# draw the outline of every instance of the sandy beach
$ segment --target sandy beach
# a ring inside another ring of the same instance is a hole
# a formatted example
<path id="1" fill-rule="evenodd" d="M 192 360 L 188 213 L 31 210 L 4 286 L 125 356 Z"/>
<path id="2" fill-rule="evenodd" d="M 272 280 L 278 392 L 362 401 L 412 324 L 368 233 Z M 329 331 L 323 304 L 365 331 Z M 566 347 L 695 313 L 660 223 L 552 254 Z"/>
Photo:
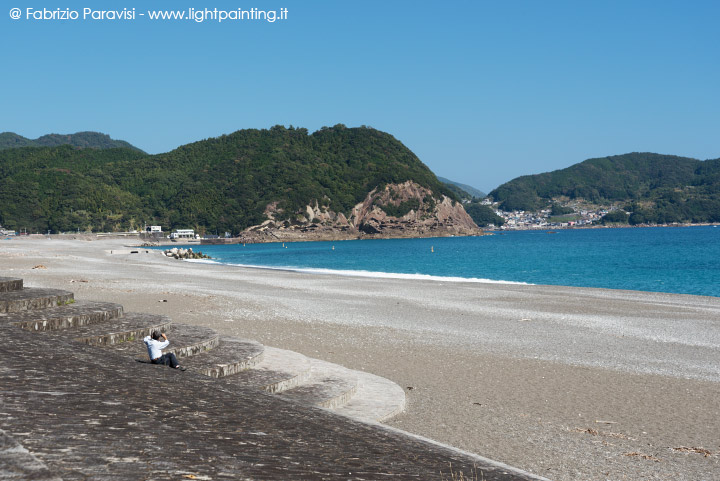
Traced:
<path id="1" fill-rule="evenodd" d="M 52 287 L 74 291 L 77 299 L 119 302 L 128 310 L 169 315 L 174 321 L 212 327 L 222 334 L 251 339 L 388 378 L 407 390 L 407 411 L 387 424 L 556 480 L 720 480 L 720 298 L 597 289 L 350 277 L 234 267 L 173 260 L 156 251 L 130 247 L 129 239 L 78 240 L 33 236 L 0 242 L 0 276 L 24 278 L 26 287 Z"/>

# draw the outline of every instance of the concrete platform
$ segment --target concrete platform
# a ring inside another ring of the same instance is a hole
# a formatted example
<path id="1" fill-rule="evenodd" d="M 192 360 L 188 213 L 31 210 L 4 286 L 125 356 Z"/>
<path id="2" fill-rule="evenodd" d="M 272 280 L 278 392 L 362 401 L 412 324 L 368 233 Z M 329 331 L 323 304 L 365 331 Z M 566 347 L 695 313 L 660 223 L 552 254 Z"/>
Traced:
<path id="1" fill-rule="evenodd" d="M 7 324 L 0 324 L 0 430 L 16 442 L 9 452 L 0 450 L 2 476 L 11 479 L 116 480 L 172 480 L 193 479 L 216 480 L 288 480 L 451 479 L 449 470 L 489 481 L 542 479 L 498 463 L 390 429 L 357 422 L 322 409 L 311 408 L 251 389 L 242 389 L 228 378 L 218 379 L 137 362 L 122 353 L 26 331 Z M 24 469 L 7 468 L 12 462 Z"/>
<path id="2" fill-rule="evenodd" d="M 328 408 L 338 407 L 348 403 L 357 390 L 358 382 L 355 372 L 338 365 L 315 359 L 310 359 L 310 376 L 300 385 L 280 393 L 281 396 L 304 404 Z"/>
<path id="3" fill-rule="evenodd" d="M 238 373 L 227 380 L 243 387 L 252 388 L 271 393 L 278 393 L 295 387 L 301 384 L 310 377 L 310 361 L 307 357 L 295 352 L 265 346 L 263 361 L 250 370 Z"/>
<path id="4" fill-rule="evenodd" d="M 104 322 L 123 316 L 123 308 L 120 304 L 96 302 L 77 301 L 73 303 L 47 309 L 27 310 L 10 313 L 0 314 L 0 322 L 11 317 L 16 325 L 24 329 L 34 331 L 45 331 L 66 329 Z"/>
<path id="5" fill-rule="evenodd" d="M 42 309 L 68 304 L 74 302 L 74 297 L 73 293 L 66 291 L 54 289 L 24 288 L 21 290 L 12 290 L 4 292 L 0 300 L 0 313 L 9 313 L 27 310 Z"/>
<path id="6" fill-rule="evenodd" d="M 385 379 L 247 340 L 219 337 L 213 329 L 173 323 L 165 316 L 123 312 L 121 305 L 106 303 L 74 302 L 72 292 L 23 288 L 21 280 L 0 277 L 0 307 L 6 309 L 0 313 L 0 481 L 11 480 L 258 479 L 443 479 L 524 480 L 541 479 L 498 463 L 376 423 L 403 410 L 406 396 L 400 387 Z M 165 352 L 175 352 L 190 369 L 185 372 L 147 363 L 147 351 L 141 338 L 155 330 L 165 331 L 172 344 Z"/>
<path id="7" fill-rule="evenodd" d="M 221 338 L 216 348 L 188 358 L 182 362 L 187 369 L 215 378 L 230 376 L 254 367 L 261 363 L 264 358 L 264 345 L 254 341 L 231 338 Z"/>
<path id="8" fill-rule="evenodd" d="M 47 467 L 43 462 L 33 455 L 6 432 L 0 429 L 0 479 L 7 480 L 27 480 L 31 479 L 35 481 L 62 481 L 60 477 L 55 476 Z"/>
<path id="9" fill-rule="evenodd" d="M 168 329 L 172 321 L 167 316 L 135 313 L 129 313 L 120 318 L 114 318 L 100 324 L 92 324 L 79 327 L 47 332 L 46 335 L 69 341 L 74 341 L 101 346 L 112 346 L 122 343 L 131 343 L 135 344 L 154 331 Z"/>
<path id="10" fill-rule="evenodd" d="M 328 408 L 341 408 L 352 401 L 352 405 L 343 412 L 357 419 L 375 421 L 388 418 L 401 412 L 405 401 L 404 391 L 387 380 L 383 383 L 379 377 L 374 390 L 366 387 L 359 391 L 358 375 L 369 376 L 334 364 L 307 358 L 297 353 L 270 349 L 270 355 L 265 359 L 266 348 L 257 342 L 230 338 L 220 339 L 213 330 L 195 326 L 171 325 L 170 318 L 136 313 L 123 314 L 122 306 L 110 303 L 99 303 L 83 301 L 46 308 L 0 314 L 0 322 L 5 321 L 31 331 L 46 332 L 50 336 L 67 341 L 74 341 L 103 346 L 130 356 L 140 361 L 147 361 L 146 349 L 141 339 L 157 330 L 167 332 L 172 344 L 165 352 L 173 352 L 183 359 L 181 364 L 189 369 L 210 377 L 222 377 L 238 375 L 234 380 L 240 385 L 282 395 L 299 403 Z M 46 291 L 34 289 L 20 289 L 20 291 L 7 291 L 0 299 L 15 297 L 29 300 L 47 295 Z M 21 288 L 21 280 L 9 279 L 5 285 Z"/>
<path id="11" fill-rule="evenodd" d="M 0 277 L 0 293 L 5 292 L 14 291 L 23 289 L 23 280 L 18 278 L 4 277 Z"/>
<path id="12" fill-rule="evenodd" d="M 405 392 L 401 387 L 387 379 L 369 373 L 354 371 L 358 380 L 358 384 L 354 396 L 345 404 L 334 409 L 334 412 L 348 417 L 366 422 L 382 422 L 388 420 L 404 411 L 406 403 Z"/>
<path id="13" fill-rule="evenodd" d="M 170 341 L 170 346 L 162 351 L 166 353 L 173 353 L 179 358 L 195 355 L 212 349 L 218 346 L 219 342 L 219 336 L 214 330 L 204 327 L 180 324 L 173 323 L 169 325 L 165 331 Z M 110 345 L 106 348 L 133 358 L 142 361 L 148 361 L 147 349 L 141 338 L 133 341 L 119 344 Z"/>

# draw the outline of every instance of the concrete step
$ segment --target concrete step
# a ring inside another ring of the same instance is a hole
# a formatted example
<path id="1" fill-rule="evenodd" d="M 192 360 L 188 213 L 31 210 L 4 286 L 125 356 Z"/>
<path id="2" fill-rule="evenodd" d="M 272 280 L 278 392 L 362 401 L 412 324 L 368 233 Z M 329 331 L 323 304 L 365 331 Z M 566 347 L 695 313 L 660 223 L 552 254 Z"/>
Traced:
<path id="1" fill-rule="evenodd" d="M 0 277 L 0 293 L 5 292 L 21 290 L 23 289 L 23 280 L 19 278 L 4 277 Z"/>
<path id="2" fill-rule="evenodd" d="M 216 331 L 205 327 L 173 323 L 169 325 L 165 331 L 170 342 L 169 347 L 162 352 L 167 353 L 174 353 L 178 358 L 192 356 L 217 347 L 219 343 L 219 337 Z M 106 346 L 109 348 L 140 361 L 148 361 L 148 354 L 147 349 L 141 338 L 135 341 Z"/>
<path id="3" fill-rule="evenodd" d="M 102 324 L 93 324 L 65 330 L 48 332 L 46 335 L 64 339 L 76 341 L 99 346 L 110 346 L 122 343 L 140 340 L 154 331 L 167 329 L 172 321 L 166 316 L 135 313 L 130 313 L 121 318 L 116 318 Z"/>
<path id="4" fill-rule="evenodd" d="M 397 384 L 387 379 L 372 374 L 359 371 L 354 371 L 358 378 L 358 386 L 355 394 L 349 402 L 343 406 L 333 409 L 336 413 L 366 422 L 384 422 L 403 412 L 406 404 L 406 398 L 405 391 Z"/>
<path id="5" fill-rule="evenodd" d="M 223 337 L 216 348 L 186 359 L 183 364 L 188 370 L 195 371 L 210 377 L 218 378 L 234 375 L 242 371 L 253 368 L 263 361 L 264 355 L 264 346 L 258 342 L 227 337 Z"/>
<path id="6" fill-rule="evenodd" d="M 441 479 L 451 466 L 455 473 L 479 473 L 485 481 L 540 480 L 498 463 L 394 430 L 356 422 L 322 409 L 313 409 L 247 389 L 229 387 L 228 379 L 213 379 L 163 367 L 136 363 L 131 358 L 111 355 L 112 351 L 95 352 L 100 350 L 54 339 L 51 335 L 29 332 L 0 322 L 0 387 L 2 394 L 0 444 L 0 480 L 139 480 L 176 481 L 186 479 L 211 480 L 253 479 L 258 480 L 291 480 L 390 479 L 400 480 Z"/>
<path id="7" fill-rule="evenodd" d="M 251 369 L 240 372 L 228 378 L 228 382 L 238 383 L 243 386 L 250 387 L 272 393 L 277 393 L 297 386 L 310 377 L 311 364 L 309 359 L 303 355 L 295 352 L 265 346 L 263 360 Z"/>
<path id="8" fill-rule="evenodd" d="M 0 293 L 0 313 L 11 313 L 28 310 L 43 309 L 74 303 L 74 297 L 72 292 L 54 289 L 24 288 L 21 290 L 17 290 Z"/>
<path id="9" fill-rule="evenodd" d="M 335 408 L 347 404 L 356 392 L 358 384 L 358 378 L 356 372 L 335 364 L 315 359 L 310 359 L 311 370 L 309 378 L 303 383 L 298 386 L 280 393 L 281 396 L 305 404 L 328 408 Z"/>
<path id="10" fill-rule="evenodd" d="M 76 301 L 75 303 L 52 308 L 0 314 L 0 322 L 6 320 L 24 329 L 32 331 L 45 331 L 74 328 L 108 321 L 122 316 L 123 312 L 122 306 L 118 304 L 82 301 Z"/>

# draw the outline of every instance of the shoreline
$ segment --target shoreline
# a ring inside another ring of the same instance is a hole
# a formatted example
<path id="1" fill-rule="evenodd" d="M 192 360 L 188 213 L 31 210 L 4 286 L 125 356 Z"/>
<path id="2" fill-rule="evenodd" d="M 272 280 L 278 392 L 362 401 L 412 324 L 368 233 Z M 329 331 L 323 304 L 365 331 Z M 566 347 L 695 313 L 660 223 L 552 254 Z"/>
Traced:
<path id="1" fill-rule="evenodd" d="M 141 238 L 142 233 L 110 232 L 93 232 L 44 234 L 40 233 L 28 234 L 3 234 L 1 237 L 7 240 L 28 238 L 35 239 L 40 238 L 62 240 L 104 240 L 133 239 L 138 242 L 153 243 L 156 247 L 169 246 L 196 245 L 230 245 L 240 243 L 261 244 L 307 242 L 337 242 L 359 240 L 416 239 L 438 239 L 450 237 L 477 237 L 510 231 L 547 231 L 570 230 L 611 229 L 662 228 L 720 227 L 720 223 L 681 223 L 664 225 L 652 224 L 641 224 L 635 225 L 623 224 L 601 225 L 521 227 L 505 228 L 480 228 L 480 233 L 465 234 L 461 233 L 412 233 L 412 235 L 373 235 L 369 234 L 357 235 L 349 235 L 345 234 L 336 236 L 316 235 L 305 233 L 301 236 L 286 238 L 257 237 L 251 240 L 242 240 L 238 237 L 227 238 L 234 242 L 211 242 L 203 243 L 202 241 L 213 241 L 217 239 L 193 239 L 187 242 L 181 242 L 164 237 L 150 240 Z"/>
<path id="2" fill-rule="evenodd" d="M 324 268 L 268 266 L 225 263 L 216 261 L 210 259 L 188 259 L 183 262 L 211 265 L 218 265 L 248 269 L 266 270 L 293 273 L 313 275 L 322 275 L 379 279 L 402 279 L 410 281 L 417 280 L 453 283 L 468 283 L 491 284 L 514 285 L 537 285 L 532 283 L 486 279 L 443 276 L 438 276 L 426 274 L 413 274 L 359 270 L 345 270 Z"/>
<path id="3" fill-rule="evenodd" d="M 43 237 L 0 243 L 0 261 L 3 276 L 24 278 L 27 286 L 60 288 L 75 292 L 77 298 L 122 303 L 127 310 L 169 315 L 175 321 L 212 327 L 223 334 L 250 339 L 386 377 L 406 389 L 408 410 L 387 424 L 553 479 L 711 479 L 720 469 L 720 406 L 720 298 L 699 296 L 554 286 L 471 283 L 439 283 L 434 281 L 317 275 L 286 271 L 178 262 L 159 253 L 109 254 L 104 252 L 121 247 L 128 238 L 91 241 L 48 239 Z M 711 456 L 676 448 L 707 448 Z"/>

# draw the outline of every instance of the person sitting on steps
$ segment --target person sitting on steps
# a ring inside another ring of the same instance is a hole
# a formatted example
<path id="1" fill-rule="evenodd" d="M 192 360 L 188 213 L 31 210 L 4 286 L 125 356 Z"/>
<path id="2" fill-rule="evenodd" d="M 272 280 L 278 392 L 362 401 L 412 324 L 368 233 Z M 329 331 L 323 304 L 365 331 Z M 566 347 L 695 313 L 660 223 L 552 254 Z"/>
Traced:
<path id="1" fill-rule="evenodd" d="M 166 348 L 170 343 L 165 333 L 154 331 L 151 336 L 146 336 L 143 340 L 147 347 L 150 359 L 152 364 L 166 365 L 184 371 L 187 369 L 180 366 L 174 353 L 163 354 L 162 349 Z M 163 341 L 159 341 L 162 337 Z"/>

